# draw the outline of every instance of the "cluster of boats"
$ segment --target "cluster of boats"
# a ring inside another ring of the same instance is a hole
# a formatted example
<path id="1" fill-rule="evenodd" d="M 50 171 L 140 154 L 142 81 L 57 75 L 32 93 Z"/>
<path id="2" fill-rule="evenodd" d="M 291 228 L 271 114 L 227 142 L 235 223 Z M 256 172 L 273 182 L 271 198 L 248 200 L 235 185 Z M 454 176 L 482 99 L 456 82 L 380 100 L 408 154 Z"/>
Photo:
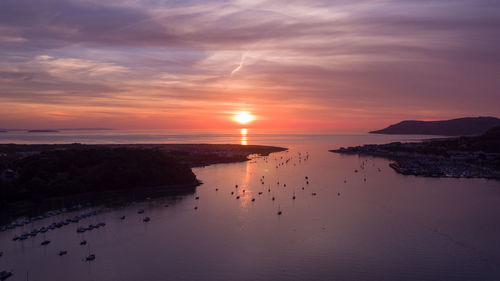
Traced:
<path id="1" fill-rule="evenodd" d="M 73 217 L 62 220 L 40 228 L 31 230 L 31 232 L 26 232 L 16 235 L 11 239 L 14 241 L 22 241 L 27 239 L 30 237 L 34 237 L 41 233 L 45 233 L 52 230 L 66 226 L 72 223 L 77 223 L 81 220 L 89 217 L 98 215 L 101 212 L 98 210 L 92 210 Z M 0 227 L 1 232 L 10 230 L 30 224 L 40 220 L 49 218 L 69 212 L 67 208 L 63 208 L 61 209 L 47 212 L 42 215 L 20 221 L 16 221 L 4 226 Z M 91 224 L 87 227 L 78 227 L 76 231 L 78 233 L 82 233 L 106 226 L 105 222 L 100 222 L 96 224 Z M 13 275 L 13 271 L 0 271 L 0 281 L 6 280 Z M 96 254 L 91 254 L 89 248 L 89 254 L 84 259 L 85 262 L 93 262 L 96 258 Z M 60 250 L 58 253 L 59 256 L 64 256 L 68 254 L 68 250 Z M 39 244 L 42 246 L 46 246 L 50 244 L 51 240 L 44 240 Z M 73 210 L 82 208 L 81 204 L 68 209 Z M 83 239 L 80 243 L 81 247 L 87 245 L 87 241 Z M 143 218 L 143 222 L 148 222 L 152 219 L 147 216 Z M 141 214 L 145 213 L 144 209 L 139 209 L 136 213 Z M 122 216 L 119 220 L 124 220 L 126 216 Z M 0 252 L 0 258 L 4 253 Z M 152 200 L 149 197 L 145 200 Z"/>
<path id="2" fill-rule="evenodd" d="M 95 224 L 96 225 L 91 224 L 87 227 L 78 227 L 77 229 L 77 233 L 81 233 L 102 227 L 104 227 L 106 224 L 103 222 L 102 222 Z"/>
<path id="3" fill-rule="evenodd" d="M 25 225 L 41 220 L 62 214 L 67 212 L 68 208 L 61 208 L 61 209 L 49 211 L 41 215 L 34 217 L 29 218 L 21 221 L 16 221 L 6 225 L 0 226 L 0 232 L 4 232 L 5 231 L 14 229 L 18 227 L 22 227 Z M 83 206 L 80 204 L 72 206 L 73 207 L 69 208 L 71 210 L 81 209 Z M 91 204 L 89 203 L 86 205 L 88 206 Z M 74 222 L 78 222 L 76 221 L 71 221 Z"/>
<path id="4" fill-rule="evenodd" d="M 5 280 L 13 275 L 12 271 L 1 271 L 0 274 L 0 280 L 3 280 L 1 281 Z"/>
<path id="5" fill-rule="evenodd" d="M 276 166 L 276 168 L 279 168 L 280 166 L 284 166 L 290 163 L 294 158 L 294 157 L 285 158 L 284 159 L 282 155 L 279 160 L 278 158 L 274 157 L 275 162 L 278 162 Z M 307 151 L 304 156 L 303 154 L 299 152 L 297 157 L 298 161 L 299 164 L 308 160 L 309 158 L 309 154 Z M 268 163 L 268 159 L 267 157 L 263 159 Z M 294 163 L 294 165 L 295 167 L 297 163 Z"/>
<path id="6" fill-rule="evenodd" d="M 12 239 L 14 241 L 21 241 L 25 240 L 30 237 L 34 237 L 41 233 L 46 233 L 47 231 L 62 227 L 70 224 L 71 223 L 77 223 L 82 219 L 97 215 L 100 211 L 94 210 L 76 216 L 72 218 L 69 218 L 65 220 L 53 223 L 45 227 L 45 226 L 38 229 L 34 229 L 30 232 L 26 232 L 19 235 L 15 235 Z M 100 223 L 96 225 L 90 225 L 84 230 L 91 230 L 105 225 L 104 223 Z M 55 214 L 61 214 L 61 211 L 51 211 L 49 217 Z M 24 226 L 24 220 L 22 223 Z"/>
<path id="7" fill-rule="evenodd" d="M 288 165 L 289 163 L 293 163 L 295 167 L 297 163 L 297 159 L 299 164 L 308 160 L 309 158 L 309 154 L 307 151 L 304 156 L 299 152 L 297 157 L 291 156 L 287 158 L 282 156 L 279 158 L 275 157 L 274 160 L 277 168 Z M 239 193 L 242 195 L 236 195 L 235 199 L 239 200 L 246 192 L 246 189 L 241 189 L 242 193 Z M 286 183 L 280 183 L 280 181 L 277 181 L 276 184 L 278 187 L 281 186 L 285 189 L 287 187 Z M 265 176 L 263 175 L 259 180 L 262 186 L 265 184 Z M 306 185 L 309 185 L 309 176 L 305 176 L 304 179 Z M 278 205 L 278 210 L 277 215 L 282 215 L 283 213 L 280 208 L 280 205 Z M 296 200 L 297 198 L 294 191 L 291 199 Z M 230 194 L 233 195 L 238 194 L 237 192 L 231 190 Z M 276 200 L 276 196 L 272 196 L 270 200 L 274 201 Z M 268 186 L 267 191 L 269 193 L 271 192 L 271 188 L 272 187 Z M 264 157 L 265 162 L 268 163 L 269 159 L 270 158 Z M 260 196 L 265 192 L 259 191 L 257 194 Z M 316 192 L 312 192 L 311 195 L 316 197 L 317 193 Z M 239 186 L 240 185 L 236 184 L 234 189 L 238 190 Z M 251 202 L 255 202 L 257 198 L 251 198 Z M 305 190 L 305 186 L 302 186 L 301 190 Z M 215 190 L 216 191 L 220 190 L 217 187 Z M 194 199 L 199 200 L 199 196 Z M 198 209 L 197 205 L 193 209 Z M 296 162 L 290 162 L 294 160 Z M 340 196 L 340 193 L 337 194 Z"/>

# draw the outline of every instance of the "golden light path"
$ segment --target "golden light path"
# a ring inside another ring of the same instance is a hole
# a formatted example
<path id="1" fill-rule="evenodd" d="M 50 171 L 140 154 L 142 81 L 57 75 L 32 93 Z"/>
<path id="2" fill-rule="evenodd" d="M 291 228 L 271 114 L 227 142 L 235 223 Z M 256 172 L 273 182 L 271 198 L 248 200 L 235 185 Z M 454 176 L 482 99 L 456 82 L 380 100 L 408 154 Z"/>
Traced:
<path id="1" fill-rule="evenodd" d="M 248 140 L 247 136 L 248 132 L 248 129 L 240 129 L 240 133 L 241 137 L 240 136 L 241 145 L 246 145 L 248 144 Z"/>

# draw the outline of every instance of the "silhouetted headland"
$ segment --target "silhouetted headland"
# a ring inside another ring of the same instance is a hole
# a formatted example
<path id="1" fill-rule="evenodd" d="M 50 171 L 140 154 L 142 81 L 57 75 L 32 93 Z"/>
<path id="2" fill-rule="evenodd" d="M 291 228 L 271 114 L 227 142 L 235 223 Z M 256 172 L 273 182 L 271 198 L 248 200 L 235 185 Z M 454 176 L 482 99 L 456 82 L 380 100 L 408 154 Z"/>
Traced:
<path id="1" fill-rule="evenodd" d="M 377 156 L 386 158 L 396 161 L 389 165 L 399 173 L 407 175 L 418 175 L 432 177 L 452 177 L 485 178 L 500 179 L 500 125 L 489 130 L 481 136 L 438 139 L 433 139 L 415 143 L 404 143 L 398 142 L 379 145 L 375 145 L 371 144 L 334 150 L 330 150 L 330 152 Z"/>
<path id="2" fill-rule="evenodd" d="M 44 130 L 28 130 L 29 133 L 46 133 L 55 132 L 59 132 L 58 130 L 48 129 Z"/>
<path id="3" fill-rule="evenodd" d="M 403 134 L 426 135 L 455 136 L 469 136 L 480 135 L 492 128 L 500 125 L 500 119 L 493 117 L 465 117 L 467 118 L 462 118 L 440 121 L 419 121 L 407 120 L 390 126 L 381 130 L 372 131 L 369 133 L 378 134 Z"/>
<path id="4" fill-rule="evenodd" d="M 93 145 L 71 144 L 37 145 L 0 144 L 0 204 L 5 206 L 9 203 L 26 200 L 40 202 L 48 198 L 95 192 L 134 190 L 134 191 L 152 187 L 170 191 L 174 194 L 180 194 L 194 191 L 199 182 L 190 168 L 219 163 L 239 162 L 248 160 L 251 154 L 265 155 L 287 149 L 273 146 L 217 144 L 147 144 Z"/>
<path id="5" fill-rule="evenodd" d="M 84 131 L 89 130 L 96 131 L 113 130 L 115 129 L 109 128 L 81 128 L 75 127 L 77 128 L 59 128 L 55 130 L 64 131 Z"/>

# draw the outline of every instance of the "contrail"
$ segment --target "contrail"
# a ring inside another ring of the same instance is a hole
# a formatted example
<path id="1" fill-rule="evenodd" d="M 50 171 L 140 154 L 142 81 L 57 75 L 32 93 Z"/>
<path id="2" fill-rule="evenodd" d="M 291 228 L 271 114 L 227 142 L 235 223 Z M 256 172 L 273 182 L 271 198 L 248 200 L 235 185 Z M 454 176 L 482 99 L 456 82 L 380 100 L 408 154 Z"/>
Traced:
<path id="1" fill-rule="evenodd" d="M 246 57 L 249 51 L 247 51 L 242 55 L 239 65 L 231 72 L 230 77 L 231 77 L 242 68 Z"/>

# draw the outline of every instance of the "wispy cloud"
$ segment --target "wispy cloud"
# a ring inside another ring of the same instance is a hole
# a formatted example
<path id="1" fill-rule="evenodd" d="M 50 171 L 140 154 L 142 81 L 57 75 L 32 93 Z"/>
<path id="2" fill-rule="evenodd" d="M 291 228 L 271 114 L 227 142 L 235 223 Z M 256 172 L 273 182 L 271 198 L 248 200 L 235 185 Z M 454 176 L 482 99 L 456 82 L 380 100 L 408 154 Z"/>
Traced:
<path id="1" fill-rule="evenodd" d="M 235 69 L 232 70 L 230 75 L 231 77 L 236 73 L 241 70 L 245 61 L 246 55 L 247 57 L 248 52 L 245 52 L 241 57 L 240 61 L 238 65 Z"/>

